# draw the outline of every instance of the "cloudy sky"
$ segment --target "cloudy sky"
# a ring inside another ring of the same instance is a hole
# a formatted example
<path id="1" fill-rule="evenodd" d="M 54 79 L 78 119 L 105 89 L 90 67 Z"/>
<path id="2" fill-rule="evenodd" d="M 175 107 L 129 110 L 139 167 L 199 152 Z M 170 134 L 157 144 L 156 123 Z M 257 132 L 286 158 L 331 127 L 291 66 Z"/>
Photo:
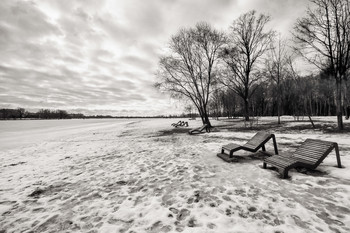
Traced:
<path id="1" fill-rule="evenodd" d="M 141 115 L 151 115 L 181 113 L 184 105 L 155 90 L 153 86 L 159 56 L 163 53 L 171 36 L 183 27 L 191 27 L 200 21 L 207 21 L 218 29 L 227 30 L 234 19 L 252 9 L 271 15 L 272 19 L 270 26 L 287 37 L 296 19 L 304 13 L 308 0 L 97 0 L 35 0 L 29 1 L 19 0 L 0 0 L 0 108 L 12 108 L 23 107 L 33 111 L 43 108 L 60 109 L 88 114 Z"/>

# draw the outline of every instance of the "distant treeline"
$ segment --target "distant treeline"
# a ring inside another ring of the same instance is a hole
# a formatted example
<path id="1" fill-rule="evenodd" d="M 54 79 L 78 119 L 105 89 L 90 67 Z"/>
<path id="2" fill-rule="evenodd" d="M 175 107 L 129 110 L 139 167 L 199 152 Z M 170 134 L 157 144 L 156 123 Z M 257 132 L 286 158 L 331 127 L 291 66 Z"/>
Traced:
<path id="1" fill-rule="evenodd" d="M 24 108 L 10 109 L 2 108 L 4 109 L 0 109 L 0 118 L 1 120 L 12 119 L 70 119 L 85 118 L 87 117 L 83 114 L 68 113 L 67 111 L 63 110 L 58 110 L 42 109 L 37 112 L 30 112 L 25 110 Z"/>
<path id="2" fill-rule="evenodd" d="M 187 117 L 191 114 L 174 115 L 170 115 L 166 116 L 165 115 L 151 116 L 122 116 L 100 115 L 89 115 L 87 116 L 81 113 L 69 113 L 65 110 L 58 110 L 42 109 L 37 112 L 30 112 L 24 109 L 25 108 L 9 109 L 4 108 L 0 110 L 0 120 L 5 120 L 28 119 L 85 119 L 116 118 L 170 118 Z"/>

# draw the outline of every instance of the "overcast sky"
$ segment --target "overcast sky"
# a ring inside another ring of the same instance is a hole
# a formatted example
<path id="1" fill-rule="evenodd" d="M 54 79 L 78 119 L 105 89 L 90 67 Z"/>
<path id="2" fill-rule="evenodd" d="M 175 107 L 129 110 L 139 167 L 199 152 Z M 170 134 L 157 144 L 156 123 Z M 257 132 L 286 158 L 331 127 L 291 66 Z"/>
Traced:
<path id="1" fill-rule="evenodd" d="M 161 94 L 153 88 L 158 59 L 163 52 L 171 36 L 183 27 L 191 27 L 200 21 L 206 21 L 218 29 L 227 30 L 234 19 L 250 10 L 255 9 L 259 12 L 271 15 L 270 27 L 288 37 L 296 18 L 304 13 L 308 0 L 41 0 L 24 1 L 10 0 L 0 0 L 0 108 L 12 108 L 23 107 L 33 111 L 43 108 L 60 109 L 88 114 L 141 115 L 157 115 L 183 112 L 184 105 Z"/>

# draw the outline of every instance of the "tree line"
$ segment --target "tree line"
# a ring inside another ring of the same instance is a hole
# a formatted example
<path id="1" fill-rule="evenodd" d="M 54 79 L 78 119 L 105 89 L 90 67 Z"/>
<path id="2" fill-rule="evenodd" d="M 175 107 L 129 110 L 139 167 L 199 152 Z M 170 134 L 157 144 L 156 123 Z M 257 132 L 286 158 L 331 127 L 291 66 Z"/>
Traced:
<path id="1" fill-rule="evenodd" d="M 27 119 L 84 119 L 99 118 L 97 119 L 104 118 L 125 118 L 123 117 L 117 117 L 109 115 L 85 115 L 81 113 L 69 113 L 65 110 L 55 109 L 57 110 L 47 109 L 40 109 L 40 110 L 36 112 L 32 112 L 28 111 L 23 108 L 10 109 L 6 108 L 2 108 L 1 110 L 0 108 L 0 120 L 6 120 Z M 126 117 L 129 118 L 131 117 Z"/>
<path id="2" fill-rule="evenodd" d="M 243 115 L 248 122 L 251 116 L 277 115 L 279 124 L 281 114 L 296 115 L 337 115 L 338 129 L 343 129 L 343 115 L 348 114 L 349 98 L 350 40 L 350 4 L 348 0 L 310 0 L 311 5 L 306 12 L 306 16 L 297 20 L 292 31 L 292 38 L 285 38 L 279 33 L 267 27 L 271 17 L 251 10 L 234 20 L 227 33 L 219 31 L 206 22 L 201 22 L 192 28 L 183 28 L 170 39 L 168 53 L 160 58 L 157 76 L 158 80 L 155 86 L 162 91 L 171 93 L 173 97 L 188 100 L 198 112 L 204 124 L 210 125 L 209 115 L 232 116 L 236 114 Z M 309 68 L 299 64 L 301 61 L 314 66 L 317 72 L 307 72 Z"/>
<path id="3" fill-rule="evenodd" d="M 79 113 L 68 113 L 68 112 L 64 110 L 60 110 L 42 109 L 36 112 L 30 112 L 24 109 L 25 108 L 10 109 L 2 108 L 4 109 L 0 109 L 0 119 L 4 120 L 15 119 L 80 119 L 85 118 L 87 117 L 83 114 Z"/>
<path id="4" fill-rule="evenodd" d="M 5 120 L 28 119 L 91 119 L 114 118 L 179 118 L 188 117 L 184 113 L 180 115 L 168 115 L 146 116 L 122 116 L 100 115 L 101 114 L 93 115 L 85 115 L 81 113 L 69 113 L 65 110 L 60 110 L 42 109 L 36 112 L 31 112 L 19 107 L 15 109 L 4 108 L 0 109 L 0 120 Z"/>

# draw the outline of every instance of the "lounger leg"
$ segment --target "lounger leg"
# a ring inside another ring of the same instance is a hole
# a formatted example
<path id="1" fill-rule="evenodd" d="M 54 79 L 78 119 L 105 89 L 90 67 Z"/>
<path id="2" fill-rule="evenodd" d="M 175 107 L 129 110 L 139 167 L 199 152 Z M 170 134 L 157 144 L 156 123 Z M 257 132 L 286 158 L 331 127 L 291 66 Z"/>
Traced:
<path id="1" fill-rule="evenodd" d="M 339 168 L 343 167 L 341 166 L 341 162 L 339 153 L 339 149 L 338 144 L 335 144 L 334 148 L 335 147 L 336 156 L 337 160 L 338 168 Z"/>
<path id="2" fill-rule="evenodd" d="M 225 153 L 224 152 L 224 149 L 222 147 L 221 154 Z"/>
<path id="3" fill-rule="evenodd" d="M 274 146 L 275 154 L 278 155 L 278 150 L 276 141 L 275 136 L 274 134 L 272 137 Z"/>
<path id="4" fill-rule="evenodd" d="M 262 151 L 266 152 L 264 151 L 266 151 L 265 145 L 262 145 Z"/>
<path id="5" fill-rule="evenodd" d="M 263 164 L 263 168 L 266 169 L 267 165 L 264 161 Z"/>
<path id="6" fill-rule="evenodd" d="M 282 179 L 284 179 L 288 178 L 288 169 L 283 169 L 280 173 Z"/>

